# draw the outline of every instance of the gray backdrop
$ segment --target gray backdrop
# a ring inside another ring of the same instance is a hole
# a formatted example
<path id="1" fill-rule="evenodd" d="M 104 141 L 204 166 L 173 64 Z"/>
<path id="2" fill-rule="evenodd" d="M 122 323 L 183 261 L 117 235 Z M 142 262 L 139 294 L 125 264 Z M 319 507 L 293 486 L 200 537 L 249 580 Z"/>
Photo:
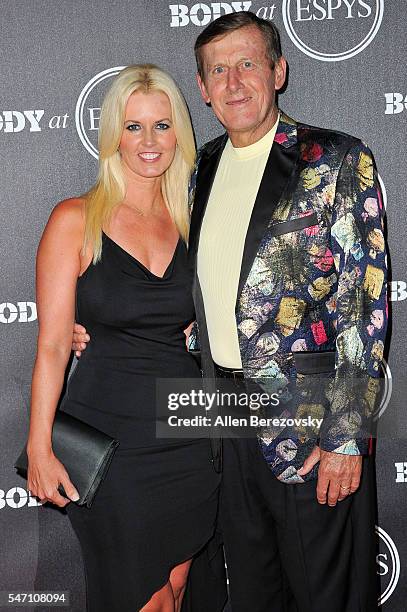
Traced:
<path id="1" fill-rule="evenodd" d="M 71 592 L 69 610 L 85 610 L 83 570 L 77 541 L 63 512 L 41 506 L 24 491 L 24 483 L 11 466 L 27 434 L 29 386 L 37 333 L 34 279 L 35 252 L 42 231 L 52 207 L 61 199 L 83 193 L 95 179 L 97 164 L 94 151 L 101 98 L 116 68 L 137 62 L 153 62 L 172 72 L 189 103 L 199 144 L 219 134 L 222 129 L 200 99 L 194 79 L 193 42 L 204 26 L 222 13 L 244 8 L 274 21 L 280 27 L 283 48 L 290 65 L 288 90 L 280 97 L 280 106 L 290 115 L 305 122 L 349 132 L 364 139 L 373 149 L 387 196 L 387 218 L 393 279 L 389 286 L 393 333 L 387 369 L 387 398 L 382 402 L 379 427 L 387 432 L 378 442 L 378 491 L 379 503 L 377 571 L 381 576 L 383 610 L 405 612 L 407 565 L 407 537 L 404 532 L 407 479 L 404 348 L 407 340 L 407 298 L 404 256 L 406 217 L 404 178 L 407 155 L 404 144 L 407 109 L 407 86 L 405 76 L 407 10 L 405 0 L 279 0 L 265 4 L 260 0 L 241 2 L 214 2 L 171 4 L 166 0 L 15 0 L 11 3 L 0 1 L 1 39 L 0 149 L 2 162 L 0 267 L 1 273 L 0 329 L 2 333 L 0 473 L 0 524 L 1 532 L 0 591 L 23 592 L 35 590 Z"/>

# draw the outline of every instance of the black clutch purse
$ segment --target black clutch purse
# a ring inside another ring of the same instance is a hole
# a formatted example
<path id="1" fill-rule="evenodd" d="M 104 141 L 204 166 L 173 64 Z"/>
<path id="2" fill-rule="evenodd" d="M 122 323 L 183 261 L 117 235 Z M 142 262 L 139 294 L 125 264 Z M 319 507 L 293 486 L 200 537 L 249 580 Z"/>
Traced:
<path id="1" fill-rule="evenodd" d="M 90 507 L 99 486 L 106 474 L 114 453 L 119 442 L 106 434 L 76 418 L 64 412 L 58 410 L 55 416 L 52 434 L 52 444 L 53 452 L 65 467 L 72 482 L 75 486 L 80 497 L 76 504 Z M 28 459 L 25 446 L 14 465 L 19 473 L 27 479 Z M 58 489 L 63 496 L 67 497 L 61 484 Z"/>

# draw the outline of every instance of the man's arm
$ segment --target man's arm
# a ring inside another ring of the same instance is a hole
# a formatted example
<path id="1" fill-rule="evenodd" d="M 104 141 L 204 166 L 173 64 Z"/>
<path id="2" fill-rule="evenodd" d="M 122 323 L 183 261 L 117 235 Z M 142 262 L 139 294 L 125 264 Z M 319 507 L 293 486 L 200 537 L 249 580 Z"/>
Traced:
<path id="1" fill-rule="evenodd" d="M 332 323 L 337 329 L 336 354 L 336 373 L 331 394 L 330 405 L 321 428 L 319 447 L 305 463 L 302 473 L 307 473 L 320 458 L 318 485 L 318 500 L 323 503 L 328 493 L 328 503 L 332 505 L 357 489 L 360 480 L 361 462 L 360 456 L 367 453 L 372 430 L 372 416 L 379 389 L 380 364 L 383 354 L 387 323 L 387 281 L 386 250 L 384 236 L 384 208 L 374 160 L 371 151 L 359 141 L 350 148 L 344 158 L 337 182 L 335 200 L 332 213 L 331 247 L 338 276 L 338 289 Z"/>
<path id="2" fill-rule="evenodd" d="M 367 454 L 368 442 L 372 432 L 371 419 L 376 399 L 371 392 L 380 375 L 380 365 L 383 355 L 387 326 L 387 266 L 384 233 L 384 207 L 372 152 L 362 143 L 358 141 L 346 154 L 338 177 L 331 229 L 331 247 L 338 276 L 338 289 L 336 299 L 336 307 L 332 315 L 337 332 L 336 347 L 336 372 L 329 409 L 320 432 L 320 447 L 324 450 L 341 454 L 354 455 Z"/>

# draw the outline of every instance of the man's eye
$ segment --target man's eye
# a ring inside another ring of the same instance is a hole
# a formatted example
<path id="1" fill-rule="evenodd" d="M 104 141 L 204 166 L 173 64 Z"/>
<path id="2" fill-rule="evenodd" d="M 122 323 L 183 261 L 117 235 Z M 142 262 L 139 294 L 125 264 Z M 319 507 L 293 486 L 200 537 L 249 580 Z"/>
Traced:
<path id="1" fill-rule="evenodd" d="M 160 130 L 165 130 L 169 129 L 170 126 L 166 123 L 161 122 L 156 125 L 156 127 Z"/>
<path id="2" fill-rule="evenodd" d="M 224 72 L 224 68 L 222 66 L 218 66 L 214 68 L 213 72 L 216 74 L 220 74 Z"/>
<path id="3" fill-rule="evenodd" d="M 243 62 L 244 69 L 245 68 L 251 68 L 253 67 L 253 63 L 250 61 L 247 61 Z"/>
<path id="4" fill-rule="evenodd" d="M 140 125 L 138 124 L 130 124 L 126 126 L 126 129 L 130 131 L 138 131 L 140 129 Z"/>

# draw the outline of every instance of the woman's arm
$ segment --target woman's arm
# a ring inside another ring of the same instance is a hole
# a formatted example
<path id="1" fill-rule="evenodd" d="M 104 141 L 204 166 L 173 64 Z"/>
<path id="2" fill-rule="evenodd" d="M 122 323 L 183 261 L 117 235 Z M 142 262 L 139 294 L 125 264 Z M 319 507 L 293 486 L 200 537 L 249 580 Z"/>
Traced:
<path id="1" fill-rule="evenodd" d="M 56 409 L 63 385 L 66 366 L 69 360 L 75 309 L 76 282 L 81 270 L 81 252 L 84 223 L 84 202 L 78 199 L 71 199 L 62 202 L 56 206 L 50 217 L 39 245 L 36 271 L 37 303 L 39 330 L 37 352 L 33 373 L 31 403 L 30 423 L 27 450 L 29 460 L 28 487 L 32 493 L 41 499 L 50 501 L 62 507 L 70 502 L 58 493 L 57 489 L 60 483 L 71 500 L 78 499 L 78 494 L 63 465 L 54 455 L 51 442 L 52 428 Z"/>

